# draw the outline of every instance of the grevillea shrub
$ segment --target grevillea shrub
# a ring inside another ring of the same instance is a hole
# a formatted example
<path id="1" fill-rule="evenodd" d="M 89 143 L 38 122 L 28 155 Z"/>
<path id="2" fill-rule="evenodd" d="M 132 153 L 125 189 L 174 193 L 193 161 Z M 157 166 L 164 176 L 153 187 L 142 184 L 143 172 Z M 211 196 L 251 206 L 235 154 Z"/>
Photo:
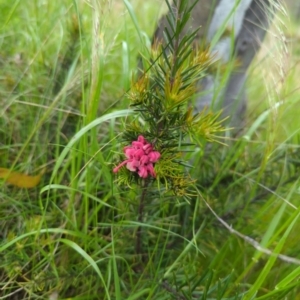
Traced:
<path id="1" fill-rule="evenodd" d="M 216 140 L 218 134 L 224 130 L 219 117 L 220 113 L 215 114 L 208 111 L 194 112 L 192 101 L 197 89 L 198 81 L 205 76 L 207 68 L 212 64 L 212 60 L 207 49 L 201 49 L 192 44 L 198 30 L 180 37 L 181 32 L 189 17 L 192 9 L 187 0 L 176 1 L 177 8 L 170 19 L 171 28 L 165 30 L 165 39 L 163 43 L 155 42 L 147 57 L 142 61 L 145 68 L 137 78 L 132 80 L 130 91 L 126 94 L 135 112 L 134 116 L 128 118 L 122 129 L 122 138 L 120 142 L 123 148 L 123 154 L 121 153 L 113 168 L 115 174 L 115 183 L 122 187 L 130 187 L 136 189 L 136 194 L 140 194 L 138 209 L 138 222 L 144 222 L 143 215 L 145 198 L 148 204 L 157 196 L 161 199 L 172 194 L 173 199 L 182 199 L 188 200 L 193 193 L 194 180 L 189 174 L 187 166 L 189 162 L 184 153 L 188 151 L 193 151 L 194 147 L 203 147 L 203 142 Z M 136 241 L 136 253 L 141 253 L 141 227 L 138 227 Z"/>

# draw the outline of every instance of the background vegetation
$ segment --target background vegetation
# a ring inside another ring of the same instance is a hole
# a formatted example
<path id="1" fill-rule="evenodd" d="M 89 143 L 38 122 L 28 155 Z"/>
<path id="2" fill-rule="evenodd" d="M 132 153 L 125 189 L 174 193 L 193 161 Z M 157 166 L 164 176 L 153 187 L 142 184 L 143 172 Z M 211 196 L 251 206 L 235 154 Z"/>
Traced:
<path id="1" fill-rule="evenodd" d="M 137 223 L 135 190 L 120 191 L 114 183 L 112 168 L 120 147 L 119 135 L 129 102 L 124 97 L 137 66 L 137 56 L 144 43 L 148 43 L 163 10 L 162 1 L 132 0 L 129 6 L 118 0 L 6 1 L 0 0 L 0 116 L 0 166 L 28 174 L 36 174 L 45 169 L 40 185 L 32 189 L 22 189 L 2 183 L 0 193 L 0 299 L 261 299 L 300 299 L 299 270 L 299 169 L 300 163 L 299 140 L 299 61 L 300 53 L 298 24 L 280 9 L 261 51 L 252 65 L 248 84 L 249 106 L 244 133 L 240 138 L 230 137 L 230 146 L 211 146 L 205 155 L 199 148 L 191 156 L 194 167 L 189 172 L 201 193 L 189 203 L 171 198 L 163 201 L 155 200 L 147 203 L 144 224 Z M 139 225 L 143 225 L 144 241 L 149 261 L 142 269 L 134 252 L 135 233 Z M 213 213 L 210 208 L 230 227 L 226 228 Z"/>

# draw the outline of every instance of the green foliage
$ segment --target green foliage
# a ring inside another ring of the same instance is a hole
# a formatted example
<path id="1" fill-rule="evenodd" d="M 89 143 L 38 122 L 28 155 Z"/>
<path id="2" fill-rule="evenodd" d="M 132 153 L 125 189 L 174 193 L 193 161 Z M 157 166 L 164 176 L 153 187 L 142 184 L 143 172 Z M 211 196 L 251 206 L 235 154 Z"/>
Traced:
<path id="1" fill-rule="evenodd" d="M 155 164 L 156 180 L 160 197 L 167 191 L 172 191 L 174 195 L 188 196 L 188 190 L 194 182 L 188 173 L 184 171 L 181 165 L 187 165 L 182 154 L 186 146 L 191 148 L 192 144 L 187 142 L 187 136 L 191 137 L 192 141 L 200 141 L 200 138 L 209 141 L 215 140 L 217 134 L 224 131 L 218 118 L 220 114 L 207 113 L 203 112 L 193 113 L 191 102 L 192 98 L 196 92 L 198 81 L 206 75 L 205 71 L 212 64 L 208 51 L 193 46 L 197 30 L 182 36 L 182 31 L 191 16 L 191 11 L 197 1 L 190 5 L 189 1 L 183 0 L 175 3 L 175 7 L 171 8 L 170 3 L 166 1 L 171 13 L 167 18 L 171 29 L 165 28 L 165 42 L 155 42 L 151 50 L 150 57 L 145 65 L 152 65 L 147 70 L 143 70 L 138 79 L 133 81 L 127 96 L 136 113 L 135 121 L 129 120 L 124 129 L 123 138 L 127 145 L 136 140 L 141 134 L 161 155 L 159 161 Z M 134 181 L 142 183 L 137 176 L 133 176 L 131 171 L 121 172 L 117 179 L 117 183 L 130 185 Z"/>
<path id="2" fill-rule="evenodd" d="M 177 25 L 171 17 L 169 21 L 173 30 L 166 33 L 166 44 L 156 46 L 148 53 L 148 44 L 161 8 L 160 2 L 139 0 L 125 1 L 114 0 L 72 1 L 10 1 L 0 0 L 1 29 L 0 74 L 0 166 L 30 174 L 47 168 L 39 188 L 25 190 L 0 183 L 0 299 L 250 299 L 299 299 L 299 162 L 299 119 L 297 115 L 299 104 L 299 46 L 295 43 L 288 56 L 283 49 L 298 37 L 298 27 L 283 17 L 269 31 L 281 34 L 271 34 L 253 66 L 248 84 L 250 109 L 243 136 L 226 140 L 227 147 L 219 143 L 210 144 L 221 130 L 218 115 L 207 111 L 195 116 L 188 105 L 194 81 L 205 75 L 206 68 L 220 68 L 217 64 L 211 65 L 206 52 L 191 45 L 189 38 L 177 48 L 173 36 Z M 181 174 L 190 181 L 188 202 L 165 192 L 162 197 L 157 191 L 157 187 L 164 192 L 166 180 L 157 181 L 160 185 L 149 185 L 145 199 L 142 218 L 137 214 L 143 189 L 137 190 L 137 177 L 125 168 L 121 168 L 117 178 L 130 187 L 121 189 L 115 185 L 116 176 L 112 172 L 113 165 L 124 157 L 119 144 L 128 145 L 141 132 L 154 144 L 158 120 L 162 120 L 160 134 L 173 137 L 156 139 L 163 158 L 156 163 L 155 170 L 159 176 Z M 138 52 L 142 53 L 147 72 L 131 82 L 132 74 L 136 69 Z M 137 255 L 135 241 L 140 232 L 141 253 Z M 182 6 L 185 15 L 180 21 L 185 22 L 190 8 Z M 276 29 L 282 22 L 287 25 L 281 32 Z M 150 105 L 154 102 L 161 106 L 160 112 Z M 181 58 L 173 65 L 174 53 Z M 140 108 L 147 105 L 153 115 Z M 284 39 L 282 34 L 290 35 L 290 39 Z M 130 101 L 132 110 L 125 109 Z M 162 114 L 166 107 L 169 115 Z M 120 135 L 125 126 L 126 134 Z M 215 216 L 205 203 L 215 212 Z"/>

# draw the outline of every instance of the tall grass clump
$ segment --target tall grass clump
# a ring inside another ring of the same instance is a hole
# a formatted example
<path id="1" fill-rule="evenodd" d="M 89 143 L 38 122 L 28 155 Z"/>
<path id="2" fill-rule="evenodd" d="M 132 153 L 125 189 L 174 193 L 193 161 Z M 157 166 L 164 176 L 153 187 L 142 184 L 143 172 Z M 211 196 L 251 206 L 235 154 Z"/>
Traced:
<path id="1" fill-rule="evenodd" d="M 0 226 L 1 230 L 0 259 L 0 299 L 297 299 L 299 295 L 299 160 L 299 121 L 295 116 L 299 105 L 298 74 L 299 47 L 291 42 L 297 38 L 297 32 L 281 26 L 289 22 L 282 6 L 272 2 L 278 11 L 268 38 L 252 67 L 248 84 L 250 108 L 243 132 L 238 138 L 232 135 L 233 130 L 226 128 L 220 112 L 193 110 L 194 97 L 200 80 L 213 70 L 217 74 L 227 74 L 226 65 L 219 66 L 206 47 L 197 45 L 194 40 L 197 30 L 193 29 L 182 37 L 181 33 L 197 1 L 174 0 L 175 10 L 167 0 L 165 7 L 170 11 L 163 41 L 150 42 L 149 36 L 154 29 L 148 20 L 156 19 L 162 2 L 141 0 L 43 1 L 0 1 L 1 30 L 0 73 L 0 138 Z M 23 184 L 14 185 L 13 176 L 27 180 L 38 177 L 41 183 L 30 189 Z"/>

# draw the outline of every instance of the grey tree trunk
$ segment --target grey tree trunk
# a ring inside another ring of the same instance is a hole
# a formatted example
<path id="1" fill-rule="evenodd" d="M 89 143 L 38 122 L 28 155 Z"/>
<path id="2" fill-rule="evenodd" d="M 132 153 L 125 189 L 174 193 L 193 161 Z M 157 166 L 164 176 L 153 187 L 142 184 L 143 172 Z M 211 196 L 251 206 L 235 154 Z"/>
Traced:
<path id="1" fill-rule="evenodd" d="M 300 14 L 300 1 L 298 0 L 285 0 L 288 10 L 290 13 L 292 17 L 296 18 L 296 22 L 297 20 L 299 23 Z"/>
<path id="2" fill-rule="evenodd" d="M 227 76 L 227 81 L 214 74 L 208 74 L 199 84 L 199 92 L 194 105 L 196 110 L 202 110 L 205 106 L 209 106 L 215 109 L 223 109 L 224 116 L 228 116 L 230 125 L 239 128 L 243 126 L 243 119 L 247 104 L 245 88 L 245 83 L 247 79 L 247 70 L 256 53 L 259 49 L 273 15 L 273 8 L 270 0 L 199 0 L 192 12 L 192 17 L 189 24 L 186 25 L 183 34 L 191 30 L 201 26 L 196 39 L 196 43 L 206 43 L 210 45 L 210 50 L 219 63 L 229 65 L 235 60 L 239 62 L 238 66 L 233 68 Z M 163 39 L 163 29 L 169 25 L 165 16 L 160 21 L 157 29 L 154 35 L 155 39 Z M 195 0 L 189 0 L 192 4 Z"/>

